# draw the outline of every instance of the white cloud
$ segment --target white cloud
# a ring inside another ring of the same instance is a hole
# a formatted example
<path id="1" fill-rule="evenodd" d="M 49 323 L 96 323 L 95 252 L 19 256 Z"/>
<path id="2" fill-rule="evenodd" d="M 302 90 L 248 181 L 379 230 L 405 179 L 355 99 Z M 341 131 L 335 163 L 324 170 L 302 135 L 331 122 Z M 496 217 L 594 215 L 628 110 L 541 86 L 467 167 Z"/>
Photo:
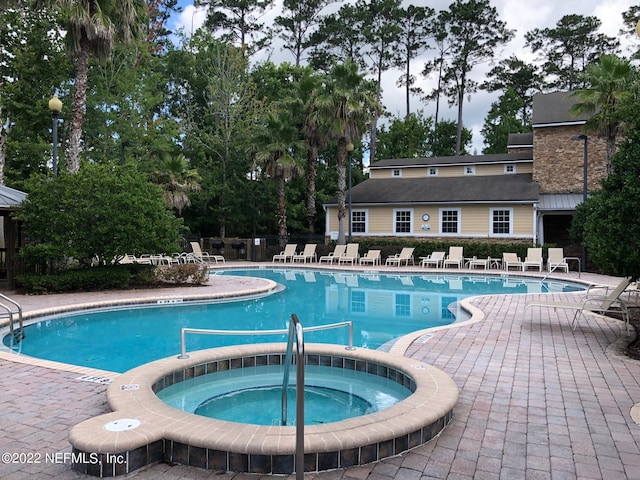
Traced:
<path id="1" fill-rule="evenodd" d="M 602 23 L 601 32 L 611 36 L 617 36 L 623 24 L 621 14 L 631 6 L 633 0 L 539 0 L 535 1 L 511 0 L 491 0 L 491 4 L 497 8 L 500 19 L 506 22 L 508 28 L 515 30 L 515 38 L 504 49 L 499 52 L 495 62 L 514 54 L 524 61 L 534 61 L 534 54 L 524 47 L 524 33 L 537 28 L 553 27 L 564 15 L 575 14 L 587 16 L 596 16 Z M 480 91 L 472 95 L 471 101 L 465 103 L 463 113 L 465 127 L 473 130 L 472 151 L 480 152 L 484 146 L 480 131 L 492 102 L 496 100 L 498 95 Z M 383 92 L 383 102 L 389 112 L 395 116 L 403 116 L 406 110 L 404 89 L 395 84 L 401 72 L 394 70 L 384 74 L 382 82 Z M 182 0 L 185 9 L 175 21 L 174 30 L 182 29 L 187 36 L 204 23 L 206 12 L 204 8 L 196 9 L 190 0 Z M 423 57 L 415 60 L 412 72 L 418 76 L 418 83 L 427 93 L 435 87 L 436 77 L 424 79 L 420 75 L 426 58 L 430 58 L 434 52 L 427 52 Z M 427 115 L 435 114 L 435 104 L 425 104 L 416 97 L 411 96 L 411 111 L 423 110 Z M 442 98 L 440 104 L 440 118 L 456 120 L 457 116 L 455 109 L 449 109 L 446 98 Z M 486 64 L 477 67 L 473 70 L 472 77 L 481 83 L 491 65 Z M 273 52 L 272 62 L 292 61 L 288 52 L 281 52 L 277 46 Z M 447 0 L 432 0 L 428 5 L 437 11 L 447 8 L 451 2 Z M 276 15 L 277 6 L 266 15 L 271 18 Z M 630 40 L 620 37 L 622 44 L 627 46 Z M 415 1 L 405 0 L 404 4 L 416 3 Z"/>

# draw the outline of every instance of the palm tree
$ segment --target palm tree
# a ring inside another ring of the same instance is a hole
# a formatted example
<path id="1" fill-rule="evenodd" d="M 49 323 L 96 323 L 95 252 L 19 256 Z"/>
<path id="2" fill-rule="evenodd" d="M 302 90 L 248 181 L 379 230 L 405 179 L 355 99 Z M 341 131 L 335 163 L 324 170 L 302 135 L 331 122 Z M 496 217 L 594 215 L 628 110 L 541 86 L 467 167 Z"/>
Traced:
<path id="1" fill-rule="evenodd" d="M 197 170 L 190 168 L 189 162 L 182 153 L 176 156 L 166 155 L 162 158 L 159 169 L 154 172 L 151 176 L 153 182 L 162 186 L 165 189 L 164 198 L 168 206 L 175 209 L 180 216 L 182 211 L 185 207 L 191 206 L 191 202 L 187 192 L 197 192 L 201 190 L 200 181 L 200 177 Z"/>
<path id="2" fill-rule="evenodd" d="M 72 103 L 72 117 L 69 135 L 69 144 L 67 156 L 67 170 L 71 173 L 77 172 L 80 165 L 79 161 L 83 125 L 86 106 L 86 93 L 90 56 L 100 59 L 108 58 L 116 42 L 126 43 L 140 37 L 144 23 L 145 9 L 145 0 L 53 0 L 53 2 L 63 10 L 66 20 L 66 38 L 67 48 L 74 65 L 74 89 Z"/>
<path id="3" fill-rule="evenodd" d="M 327 126 L 322 124 L 323 120 L 317 114 L 317 105 L 316 100 L 322 84 L 322 78 L 309 70 L 305 70 L 302 77 L 295 84 L 292 96 L 284 100 L 283 105 L 293 112 L 301 112 L 302 116 L 301 120 L 304 137 L 307 144 L 306 174 L 307 182 L 307 214 L 309 234 L 313 235 L 315 231 L 315 223 L 317 214 L 316 203 L 316 164 L 318 156 L 318 150 L 326 148 L 328 141 L 328 135 Z"/>
<path id="4" fill-rule="evenodd" d="M 318 97 L 317 101 L 319 118 L 327 122 L 331 137 L 337 141 L 338 199 L 338 219 L 339 223 L 338 238 L 338 244 L 345 244 L 346 186 L 346 167 L 347 145 L 359 139 L 369 123 L 382 109 L 378 99 L 376 84 L 365 80 L 363 75 L 359 74 L 357 65 L 350 60 L 342 64 L 336 64 L 331 70 L 325 84 L 325 89 Z"/>
<path id="5" fill-rule="evenodd" d="M 617 136 L 621 133 L 623 126 L 619 110 L 621 104 L 630 94 L 629 86 L 633 71 L 629 61 L 610 54 L 600 56 L 599 64 L 592 64 L 588 66 L 583 74 L 583 80 L 591 87 L 574 91 L 571 96 L 575 97 L 581 101 L 570 108 L 570 113 L 575 115 L 582 114 L 592 115 L 586 123 L 585 127 L 596 132 L 599 137 L 606 138 L 607 167 L 610 168 L 610 161 L 615 153 Z"/>
<path id="6" fill-rule="evenodd" d="M 301 173 L 303 169 L 303 164 L 297 155 L 305 149 L 305 142 L 300 139 L 301 133 L 297 127 L 292 123 L 290 115 L 286 112 L 280 111 L 275 113 L 271 112 L 267 115 L 265 123 L 256 135 L 255 143 L 257 151 L 255 158 L 261 165 L 267 175 L 276 181 L 278 186 L 278 230 L 280 246 L 282 247 L 286 244 L 288 235 L 287 230 L 285 189 L 286 183 L 289 179 Z"/>

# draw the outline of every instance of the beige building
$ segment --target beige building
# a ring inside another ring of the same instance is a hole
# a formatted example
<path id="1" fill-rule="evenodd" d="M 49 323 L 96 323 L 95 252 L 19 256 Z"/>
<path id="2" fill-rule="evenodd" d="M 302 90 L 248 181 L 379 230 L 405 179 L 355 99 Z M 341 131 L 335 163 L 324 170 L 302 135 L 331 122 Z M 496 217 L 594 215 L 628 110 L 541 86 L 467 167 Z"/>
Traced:
<path id="1" fill-rule="evenodd" d="M 586 118 L 574 117 L 568 113 L 575 100 L 566 92 L 536 95 L 533 104 L 533 133 L 510 135 L 507 154 L 381 160 L 370 165 L 370 178 L 351 189 L 351 231 L 353 239 L 377 237 L 397 237 L 433 239 L 498 239 L 502 241 L 523 241 L 534 244 L 553 242 L 563 245 L 575 206 L 583 200 L 585 145 L 588 153 L 588 188 L 596 188 L 606 172 L 604 141 L 595 137 L 574 139 L 582 134 Z M 334 240 L 338 234 L 337 203 L 326 203 L 326 236 Z"/>

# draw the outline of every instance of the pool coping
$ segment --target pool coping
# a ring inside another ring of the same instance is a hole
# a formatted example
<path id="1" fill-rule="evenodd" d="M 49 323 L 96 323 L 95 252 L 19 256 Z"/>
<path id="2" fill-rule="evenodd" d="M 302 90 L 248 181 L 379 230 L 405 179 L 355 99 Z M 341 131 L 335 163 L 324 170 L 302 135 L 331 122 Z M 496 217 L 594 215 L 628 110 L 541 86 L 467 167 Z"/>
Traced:
<path id="1" fill-rule="evenodd" d="M 283 356 L 286 349 L 284 342 L 224 347 L 191 352 L 188 359 L 173 357 L 158 360 L 133 369 L 115 378 L 107 390 L 108 402 L 113 411 L 85 421 L 71 428 L 69 439 L 77 458 L 91 459 L 96 454 L 102 459 L 98 465 L 91 462 L 78 462 L 73 468 L 84 473 L 105 477 L 128 473 L 146 464 L 162 460 L 207 468 L 268 474 L 291 473 L 295 451 L 296 426 L 265 426 L 234 423 L 195 415 L 170 407 L 157 397 L 153 390 L 167 377 L 190 378 L 196 369 L 216 361 L 261 356 Z M 368 463 L 399 454 L 424 443 L 438 434 L 453 419 L 453 410 L 458 398 L 458 387 L 449 376 L 435 367 L 416 360 L 384 352 L 362 349 L 347 350 L 344 346 L 324 344 L 306 344 L 305 357 L 354 359 L 358 362 L 400 372 L 410 378 L 416 389 L 410 397 L 387 409 L 371 414 L 331 423 L 304 426 L 305 471 L 317 471 Z M 108 431 L 105 427 L 112 422 L 127 422 L 133 419 L 141 422 L 138 427 L 125 431 Z"/>

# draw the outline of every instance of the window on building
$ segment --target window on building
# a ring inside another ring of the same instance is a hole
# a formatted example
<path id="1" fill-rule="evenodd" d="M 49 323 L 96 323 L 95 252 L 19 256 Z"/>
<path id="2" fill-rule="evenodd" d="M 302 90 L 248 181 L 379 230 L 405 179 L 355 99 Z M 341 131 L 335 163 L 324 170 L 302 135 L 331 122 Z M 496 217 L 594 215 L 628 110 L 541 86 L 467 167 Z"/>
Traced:
<path id="1" fill-rule="evenodd" d="M 510 235 L 512 231 L 512 209 L 491 209 L 491 231 L 493 235 Z"/>
<path id="2" fill-rule="evenodd" d="M 411 296 L 408 294 L 395 294 L 395 315 L 398 317 L 411 317 Z"/>
<path id="3" fill-rule="evenodd" d="M 412 210 L 396 210 L 395 212 L 394 233 L 412 233 Z"/>
<path id="4" fill-rule="evenodd" d="M 352 232 L 363 233 L 367 233 L 367 211 L 363 210 L 353 210 L 352 213 Z"/>
<path id="5" fill-rule="evenodd" d="M 460 210 L 456 209 L 454 210 L 441 210 L 440 214 L 441 224 L 440 230 L 442 234 L 458 234 L 459 232 Z"/>
<path id="6" fill-rule="evenodd" d="M 467 175 L 475 175 L 476 171 L 476 169 L 475 165 L 469 165 L 464 167 L 464 174 Z"/>
<path id="7" fill-rule="evenodd" d="M 514 164 L 505 164 L 504 167 L 504 173 L 507 174 L 515 174 L 516 172 L 516 165 Z"/>
<path id="8" fill-rule="evenodd" d="M 366 293 L 363 291 L 351 290 L 351 313 L 366 313 Z"/>
<path id="9" fill-rule="evenodd" d="M 392 176 L 395 177 L 400 177 L 401 175 L 401 169 L 393 169 L 392 172 Z"/>
<path id="10" fill-rule="evenodd" d="M 443 296 L 441 300 L 441 319 L 455 319 L 455 313 L 449 309 L 449 305 L 458 301 L 458 297 L 449 297 Z"/>
<path id="11" fill-rule="evenodd" d="M 428 170 L 428 176 L 438 176 L 438 168 L 436 167 L 429 167 Z"/>

